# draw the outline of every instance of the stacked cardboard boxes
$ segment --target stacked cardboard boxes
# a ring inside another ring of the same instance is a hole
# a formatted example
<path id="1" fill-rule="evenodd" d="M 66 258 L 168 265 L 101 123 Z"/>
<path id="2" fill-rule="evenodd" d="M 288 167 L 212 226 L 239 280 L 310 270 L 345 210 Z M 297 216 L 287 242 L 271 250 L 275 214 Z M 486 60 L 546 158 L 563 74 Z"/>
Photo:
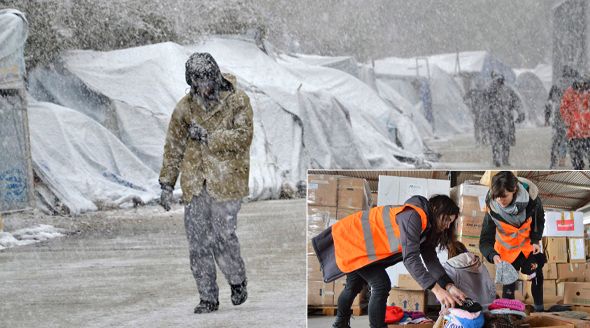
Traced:
<path id="1" fill-rule="evenodd" d="M 483 258 L 479 249 L 479 240 L 486 211 L 485 199 L 489 189 L 488 187 L 476 184 L 465 183 L 452 188 L 450 192 L 450 196 L 457 204 L 460 208 L 460 213 L 455 226 L 457 237 L 467 248 L 471 252 Z"/>
<path id="2" fill-rule="evenodd" d="M 400 274 L 398 278 L 398 282 L 397 286 L 392 288 L 387 302 L 388 305 L 392 305 L 400 307 L 405 311 L 416 311 L 425 312 L 427 301 L 427 296 L 425 290 L 408 274 Z"/>
<path id="3" fill-rule="evenodd" d="M 359 211 L 370 209 L 371 200 L 371 193 L 367 182 L 363 179 L 343 177 L 328 175 L 308 175 L 308 182 L 307 215 L 308 237 L 307 258 L 308 280 L 308 306 L 335 306 L 338 298 L 345 285 L 345 277 L 330 283 L 324 283 L 320 265 L 310 240 L 341 218 Z M 364 296 L 359 294 L 353 305 L 359 305 Z"/>

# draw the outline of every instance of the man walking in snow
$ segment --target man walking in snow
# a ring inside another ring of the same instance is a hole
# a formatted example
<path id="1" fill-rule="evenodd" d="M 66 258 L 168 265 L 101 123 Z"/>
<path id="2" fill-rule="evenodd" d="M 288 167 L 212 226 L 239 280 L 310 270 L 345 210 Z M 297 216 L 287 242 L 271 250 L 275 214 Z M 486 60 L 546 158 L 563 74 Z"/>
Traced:
<path id="1" fill-rule="evenodd" d="M 231 287 L 231 300 L 234 305 L 242 304 L 247 298 L 245 265 L 240 253 L 240 245 L 236 234 L 237 214 L 241 206 L 241 198 L 248 196 L 249 164 L 249 150 L 253 135 L 253 112 L 247 95 L 236 87 L 237 83 L 234 76 L 222 73 L 213 57 L 207 53 L 193 53 L 185 64 L 185 79 L 191 91 L 180 100 L 173 112 L 169 125 L 164 150 L 163 163 L 159 180 L 162 190 L 160 203 L 166 210 L 170 209 L 173 189 L 179 175 L 185 205 L 184 220 L 189 245 L 190 265 L 200 296 L 200 302 L 193 311 L 197 313 L 215 312 L 219 306 L 218 296 L 219 292 L 216 280 L 216 262 Z"/>
<path id="2" fill-rule="evenodd" d="M 494 165 L 497 167 L 509 165 L 509 157 L 510 147 L 515 145 L 515 121 L 514 114 L 517 113 L 516 123 L 520 123 L 524 121 L 525 117 L 520 100 L 514 91 L 504 84 L 504 75 L 494 71 L 491 73 L 492 81 L 484 92 L 484 99 L 489 112 L 485 114 L 489 140 L 492 146 L 492 153 Z"/>
<path id="3" fill-rule="evenodd" d="M 467 92 L 463 99 L 465 104 L 467 105 L 471 112 L 473 116 L 474 124 L 474 134 L 477 145 L 481 144 L 485 145 L 488 144 L 487 136 L 487 132 L 485 129 L 486 126 L 483 121 L 486 108 L 483 96 L 483 91 L 477 86 Z"/>

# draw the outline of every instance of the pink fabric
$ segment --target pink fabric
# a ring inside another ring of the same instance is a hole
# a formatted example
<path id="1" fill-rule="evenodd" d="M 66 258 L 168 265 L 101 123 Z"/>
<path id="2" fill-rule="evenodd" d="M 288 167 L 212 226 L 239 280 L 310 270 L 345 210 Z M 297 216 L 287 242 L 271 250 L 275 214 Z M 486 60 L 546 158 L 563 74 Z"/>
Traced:
<path id="1" fill-rule="evenodd" d="M 518 300 L 506 299 L 495 299 L 489 307 L 489 310 L 500 309 L 509 309 L 517 311 L 524 311 L 525 309 L 525 304 Z"/>
<path id="2" fill-rule="evenodd" d="M 478 318 L 481 313 L 481 311 L 475 312 L 476 313 L 471 313 L 467 311 L 460 309 L 452 308 L 450 309 L 449 310 L 450 314 L 456 317 L 461 318 L 473 320 L 477 318 Z"/>

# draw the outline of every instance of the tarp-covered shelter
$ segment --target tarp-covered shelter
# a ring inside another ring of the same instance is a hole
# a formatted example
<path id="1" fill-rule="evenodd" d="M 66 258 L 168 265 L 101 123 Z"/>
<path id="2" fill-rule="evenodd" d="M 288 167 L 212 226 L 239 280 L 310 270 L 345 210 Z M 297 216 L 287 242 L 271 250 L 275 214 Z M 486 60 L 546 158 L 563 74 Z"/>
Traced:
<path id="1" fill-rule="evenodd" d="M 0 156 L 0 212 L 24 210 L 32 207 L 34 198 L 33 179 L 31 164 L 31 159 L 25 91 L 25 72 L 24 49 L 28 33 L 28 23 L 25 17 L 21 12 L 11 9 L 2 9 L 0 13 L 0 152 L 3 156 Z"/>

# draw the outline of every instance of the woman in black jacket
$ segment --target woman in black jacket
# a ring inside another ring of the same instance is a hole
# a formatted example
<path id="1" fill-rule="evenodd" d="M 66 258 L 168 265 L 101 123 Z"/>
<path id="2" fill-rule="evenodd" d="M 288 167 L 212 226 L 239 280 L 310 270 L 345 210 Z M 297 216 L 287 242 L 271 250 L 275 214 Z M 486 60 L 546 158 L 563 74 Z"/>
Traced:
<path id="1" fill-rule="evenodd" d="M 480 237 L 480 250 L 483 256 L 491 263 L 498 264 L 503 261 L 510 263 L 516 270 L 528 275 L 532 282 L 532 292 L 535 305 L 535 311 L 543 311 L 543 277 L 542 268 L 547 259 L 541 251 L 540 241 L 542 237 L 544 226 L 544 212 L 541 200 L 538 196 L 538 187 L 525 178 L 517 178 L 511 171 L 501 171 L 492 178 L 491 188 L 486 198 L 486 204 L 489 212 L 485 216 Z M 515 283 L 503 286 L 503 298 L 514 299 Z"/>

